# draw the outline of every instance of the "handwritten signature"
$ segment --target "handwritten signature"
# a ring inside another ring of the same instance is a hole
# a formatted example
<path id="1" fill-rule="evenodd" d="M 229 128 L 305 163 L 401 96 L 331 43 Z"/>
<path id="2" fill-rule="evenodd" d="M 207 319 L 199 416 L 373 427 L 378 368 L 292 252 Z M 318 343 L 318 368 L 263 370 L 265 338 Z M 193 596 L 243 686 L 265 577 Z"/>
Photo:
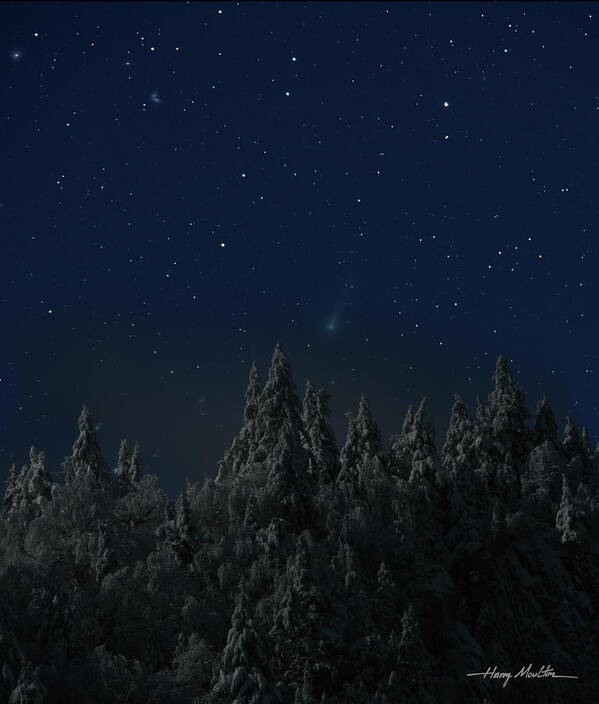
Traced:
<path id="1" fill-rule="evenodd" d="M 578 679 L 578 676 L 568 675 L 561 675 L 557 674 L 550 665 L 542 665 L 537 669 L 533 669 L 532 663 L 524 666 L 515 674 L 508 672 L 501 672 L 497 666 L 487 668 L 486 672 L 472 673 L 468 673 L 466 677 L 478 677 L 503 680 L 503 687 L 506 687 L 512 678 L 553 678 Z"/>

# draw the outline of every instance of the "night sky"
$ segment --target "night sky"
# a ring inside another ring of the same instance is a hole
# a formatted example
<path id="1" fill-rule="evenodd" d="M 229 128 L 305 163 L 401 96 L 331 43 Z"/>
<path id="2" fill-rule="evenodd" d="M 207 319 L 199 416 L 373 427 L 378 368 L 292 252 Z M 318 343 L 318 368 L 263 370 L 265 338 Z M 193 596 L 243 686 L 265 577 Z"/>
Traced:
<path id="1" fill-rule="evenodd" d="M 561 424 L 567 412 L 599 434 L 598 334 L 599 12 L 592 3 L 75 3 L 7 3 L 0 4 L 2 185 L 0 192 L 0 319 L 0 467 L 24 463 L 31 443 L 47 451 L 52 473 L 71 449 L 82 403 L 90 408 L 106 458 L 114 464 L 120 437 L 141 443 L 145 461 L 170 493 L 216 472 L 216 462 L 239 429 L 248 370 L 254 359 L 265 376 L 275 342 L 280 342 L 291 363 L 300 394 L 307 378 L 331 392 L 335 427 L 342 442 L 346 419 L 364 391 L 386 437 L 399 430 L 407 406 L 426 394 L 441 443 L 455 390 L 470 403 L 489 392 L 496 355 L 507 355 L 532 411 L 545 390 Z"/>

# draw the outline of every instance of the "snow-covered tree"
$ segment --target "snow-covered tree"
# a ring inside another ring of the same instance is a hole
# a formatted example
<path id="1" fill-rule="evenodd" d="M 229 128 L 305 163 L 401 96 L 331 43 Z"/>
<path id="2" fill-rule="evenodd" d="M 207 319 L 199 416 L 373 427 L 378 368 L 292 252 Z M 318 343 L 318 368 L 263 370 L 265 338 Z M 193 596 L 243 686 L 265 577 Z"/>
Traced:
<path id="1" fill-rule="evenodd" d="M 567 416 L 563 433 L 562 445 L 564 452 L 569 459 L 576 457 L 582 457 L 584 453 L 584 449 L 581 437 L 578 429 L 574 420 L 571 416 Z"/>
<path id="2" fill-rule="evenodd" d="M 218 678 L 211 692 L 216 701 L 223 700 L 237 704 L 274 704 L 281 701 L 278 691 L 273 682 L 270 670 L 268 653 L 265 642 L 252 617 L 252 612 L 243 580 L 240 585 L 226 643 L 222 653 Z"/>
<path id="3" fill-rule="evenodd" d="M 338 478 L 338 482 L 350 483 L 355 482 L 361 465 L 374 459 L 383 457 L 381 434 L 377 424 L 371 413 L 366 395 L 362 395 L 359 404 L 357 415 L 348 414 L 348 430 L 345 444 L 342 449 L 340 455 L 341 469 Z"/>
<path id="4" fill-rule="evenodd" d="M 548 403 L 545 394 L 542 399 L 537 404 L 537 410 L 534 431 L 534 442 L 537 446 L 548 440 L 556 447 L 558 446 L 557 435 L 557 426 L 554 414 Z"/>
<path id="5" fill-rule="evenodd" d="M 391 697 L 393 701 L 417 702 L 421 704 L 433 704 L 434 700 L 430 682 L 430 659 L 423 642 L 418 619 L 414 607 L 410 603 L 402 618 L 402 629 L 395 666 L 389 677 L 387 697 Z"/>
<path id="6" fill-rule="evenodd" d="M 223 482 L 243 472 L 249 456 L 255 448 L 255 442 L 256 432 L 255 423 L 262 387 L 260 383 L 257 365 L 253 363 L 250 370 L 248 384 L 245 394 L 245 405 L 242 426 L 231 446 L 225 453 L 224 457 L 219 461 L 218 482 Z"/>
<path id="7" fill-rule="evenodd" d="M 107 465 L 102 455 L 94 430 L 89 410 L 84 405 L 78 419 L 79 435 L 73 446 L 71 455 L 64 460 L 65 480 L 69 482 L 89 475 L 101 483 L 105 483 L 107 479 Z"/>
<path id="8" fill-rule="evenodd" d="M 466 405 L 459 394 L 455 394 L 445 441 L 441 452 L 442 464 L 449 470 L 455 471 L 458 465 L 463 465 L 467 460 L 467 454 L 474 439 L 472 425 Z"/>
<path id="9" fill-rule="evenodd" d="M 556 528 L 561 538 L 562 543 L 580 543 L 585 535 L 585 529 L 582 517 L 582 513 L 575 498 L 572 493 L 568 484 L 567 477 L 563 474 L 562 495 L 560 505 L 556 517 Z"/>
<path id="10" fill-rule="evenodd" d="M 302 416 L 302 406 L 297 394 L 290 366 L 279 344 L 276 344 L 269 370 L 268 378 L 260 395 L 254 421 L 255 435 L 255 440 L 250 452 L 249 462 L 263 462 L 273 460 L 279 453 L 280 434 L 283 426 L 290 425 L 303 441 L 306 436 Z"/>
<path id="11" fill-rule="evenodd" d="M 531 433 L 526 423 L 528 412 L 524 404 L 524 395 L 520 388 L 514 384 L 507 360 L 504 356 L 498 356 L 496 363 L 495 371 L 493 376 L 494 390 L 489 394 L 487 408 L 487 422 L 491 431 L 494 449 L 497 456 L 502 459 L 509 451 L 516 462 L 522 462 L 530 448 Z"/>
<path id="12" fill-rule="evenodd" d="M 328 405 L 330 397 L 323 389 L 316 390 L 309 380 L 306 385 L 305 395 L 303 401 L 303 420 L 307 438 L 306 446 L 309 450 L 315 465 L 312 471 L 316 474 L 321 481 L 328 482 L 334 479 L 338 471 L 338 452 L 334 432 L 326 419 L 330 412 Z"/>

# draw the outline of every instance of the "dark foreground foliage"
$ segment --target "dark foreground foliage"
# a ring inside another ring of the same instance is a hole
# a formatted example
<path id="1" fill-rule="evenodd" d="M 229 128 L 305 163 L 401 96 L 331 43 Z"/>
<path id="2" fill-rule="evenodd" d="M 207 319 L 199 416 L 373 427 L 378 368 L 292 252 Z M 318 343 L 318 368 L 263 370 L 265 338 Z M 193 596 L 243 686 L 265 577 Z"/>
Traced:
<path id="1" fill-rule="evenodd" d="M 0 701 L 12 704 L 212 703 L 261 704 L 445 704 L 541 702 L 552 704 L 595 702 L 599 688 L 598 457 L 591 447 L 588 432 L 567 419 L 564 434 L 558 434 L 553 413 L 544 399 L 531 420 L 504 358 L 498 358 L 491 393 L 473 417 L 457 395 L 445 440 L 438 448 L 423 403 L 408 411 L 400 433 L 386 446 L 364 396 L 350 421 L 346 440 L 340 452 L 327 419 L 328 395 L 308 384 L 303 401 L 298 398 L 287 361 L 277 345 L 264 386 L 252 367 L 241 429 L 220 463 L 217 479 L 190 485 L 175 501 L 168 500 L 155 477 L 145 472 L 139 447 L 122 443 L 114 471 L 104 461 L 86 408 L 79 418 L 79 435 L 57 482 L 46 469 L 44 453 L 32 448 L 26 466 L 10 470 L 0 524 Z M 504 688 L 504 680 L 465 676 L 492 668 L 514 674 L 531 663 L 533 673 L 543 666 L 579 679 L 514 677 Z"/>

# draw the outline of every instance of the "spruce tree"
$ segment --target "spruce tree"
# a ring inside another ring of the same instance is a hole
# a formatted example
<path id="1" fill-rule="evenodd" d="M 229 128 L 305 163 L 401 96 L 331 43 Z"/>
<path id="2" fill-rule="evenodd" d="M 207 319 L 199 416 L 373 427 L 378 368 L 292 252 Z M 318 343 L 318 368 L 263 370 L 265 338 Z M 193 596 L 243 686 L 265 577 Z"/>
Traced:
<path id="1" fill-rule="evenodd" d="M 575 422 L 571 416 L 567 416 L 563 433 L 562 448 L 569 460 L 575 457 L 582 457 L 584 453 L 584 449 L 581 437 Z"/>
<path id="2" fill-rule="evenodd" d="M 262 387 L 259 380 L 258 370 L 255 361 L 250 368 L 248 383 L 245 394 L 245 404 L 241 429 L 234 439 L 230 448 L 226 451 L 224 456 L 218 463 L 218 473 L 216 481 L 221 483 L 231 479 L 243 473 L 246 467 L 250 453 L 255 449 L 255 438 L 256 432 L 255 423 Z"/>
<path id="3" fill-rule="evenodd" d="M 3 505 L 6 510 L 10 510 L 12 506 L 14 506 L 18 500 L 20 493 L 20 476 L 22 472 L 26 471 L 26 465 L 17 470 L 17 465 L 13 463 L 9 470 L 3 500 Z"/>
<path id="4" fill-rule="evenodd" d="M 95 435 L 89 411 L 84 405 L 78 419 L 79 435 L 72 448 L 72 454 L 65 461 L 65 481 L 70 482 L 76 479 L 91 477 L 101 483 L 105 483 L 107 479 L 107 466 L 101 452 Z"/>
<path id="5" fill-rule="evenodd" d="M 115 472 L 118 479 L 122 482 L 126 482 L 129 471 L 129 467 L 131 458 L 131 451 L 127 439 L 122 439 L 120 443 L 118 454 L 117 465 Z"/>
<path id="6" fill-rule="evenodd" d="M 557 427 L 554 414 L 547 402 L 545 394 L 537 405 L 537 410 L 534 431 L 534 443 L 537 447 L 546 441 L 550 441 L 556 447 L 558 446 L 557 437 Z"/>
<path id="7" fill-rule="evenodd" d="M 580 511 L 576 501 L 571 492 L 566 476 L 563 474 L 562 495 L 559 509 L 556 515 L 556 528 L 560 536 L 562 543 L 581 543 L 585 533 L 585 529 Z"/>
<path id="8" fill-rule="evenodd" d="M 427 421 L 425 410 L 427 400 L 425 396 L 421 401 L 416 411 L 410 406 L 404 419 L 401 431 L 391 448 L 393 461 L 397 464 L 406 463 L 408 471 L 408 476 L 412 468 L 412 460 L 428 460 L 431 465 L 436 453 L 434 431 L 431 423 Z"/>
<path id="9" fill-rule="evenodd" d="M 487 422 L 491 432 L 495 458 L 502 460 L 507 452 L 511 452 L 513 458 L 519 464 L 523 462 L 530 447 L 531 433 L 526 423 L 528 412 L 524 404 L 524 395 L 520 388 L 514 384 L 507 360 L 504 356 L 498 356 L 493 377 L 494 389 L 489 395 L 487 409 Z"/>
<path id="10" fill-rule="evenodd" d="M 402 629 L 397 656 L 396 664 L 389 678 L 387 695 L 393 701 L 404 702 L 418 702 L 418 704 L 433 704 L 434 700 L 430 683 L 430 658 L 423 644 L 419 622 L 412 604 L 410 604 L 402 616 Z"/>
<path id="11" fill-rule="evenodd" d="M 277 344 L 273 353 L 267 381 L 260 395 L 256 415 L 254 421 L 255 435 L 248 460 L 250 462 L 271 462 L 279 452 L 278 448 L 281 429 L 286 425 L 293 429 L 299 436 L 302 442 L 307 438 L 303 424 L 301 403 L 297 395 L 290 366 L 279 344 Z"/>
<path id="12" fill-rule="evenodd" d="M 231 620 L 231 627 L 227 636 L 227 641 L 222 653 L 218 679 L 211 693 L 216 701 L 224 700 L 228 702 L 233 701 L 239 704 L 274 704 L 281 701 L 278 690 L 272 681 L 266 645 L 251 615 L 251 610 L 244 581 L 240 585 L 233 614 Z"/>
<path id="13" fill-rule="evenodd" d="M 360 467 L 376 458 L 381 459 L 383 455 L 381 434 L 375 420 L 370 411 L 366 395 L 361 395 L 358 412 L 355 416 L 348 414 L 348 430 L 345 444 L 340 453 L 340 460 L 341 468 L 338 478 L 338 482 L 348 484 L 355 484 L 358 480 Z"/>
<path id="14" fill-rule="evenodd" d="M 279 428 L 277 443 L 271 451 L 270 469 L 264 490 L 271 516 L 275 516 L 289 520 L 294 527 L 299 530 L 307 525 L 310 521 L 313 513 L 312 498 L 312 488 L 308 471 L 308 455 L 302 443 L 297 427 L 292 423 L 291 419 L 286 419 Z"/>
<path id="15" fill-rule="evenodd" d="M 136 442 L 130 457 L 128 471 L 128 481 L 131 486 L 136 486 L 140 481 L 143 475 L 144 469 L 141 459 L 141 451 L 139 443 Z"/>
<path id="16" fill-rule="evenodd" d="M 462 398 L 459 394 L 455 394 L 448 428 L 446 434 L 446 438 L 441 452 L 442 462 L 446 468 L 454 471 L 458 464 L 463 464 L 470 446 L 474 439 L 472 435 L 472 423 L 469 416 L 467 407 Z"/>
<path id="17" fill-rule="evenodd" d="M 338 470 L 338 453 L 334 431 L 325 419 L 330 413 L 328 405 L 330 397 L 323 389 L 316 390 L 309 380 L 306 385 L 302 409 L 303 421 L 307 438 L 306 446 L 309 450 L 315 463 L 314 471 L 323 482 L 329 482 L 335 478 Z"/>

